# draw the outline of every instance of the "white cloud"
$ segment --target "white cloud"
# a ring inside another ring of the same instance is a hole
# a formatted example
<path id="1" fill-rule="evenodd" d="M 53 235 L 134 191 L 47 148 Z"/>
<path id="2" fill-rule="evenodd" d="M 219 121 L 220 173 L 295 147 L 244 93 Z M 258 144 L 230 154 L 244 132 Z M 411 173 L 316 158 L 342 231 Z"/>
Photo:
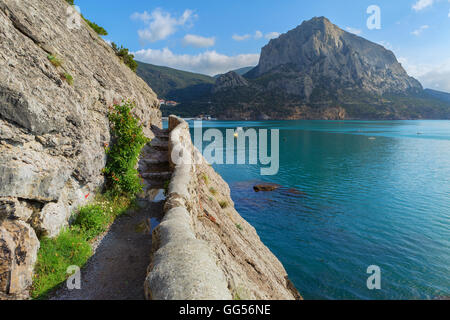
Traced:
<path id="1" fill-rule="evenodd" d="M 195 47 L 200 48 L 210 47 L 215 45 L 215 37 L 211 37 L 209 38 L 191 34 L 187 34 L 184 38 L 182 43 L 186 46 L 191 46 Z"/>
<path id="2" fill-rule="evenodd" d="M 147 25 L 145 29 L 138 30 L 138 34 L 141 42 L 154 42 L 165 39 L 176 32 L 178 27 L 186 25 L 197 17 L 192 10 L 186 9 L 182 15 L 178 18 L 173 17 L 170 13 L 166 12 L 159 8 L 152 11 L 150 14 L 146 11 L 142 13 L 135 12 L 131 15 L 131 19 L 141 21 Z"/>
<path id="3" fill-rule="evenodd" d="M 428 25 L 424 25 L 422 26 L 418 29 L 415 30 L 411 32 L 412 35 L 419 36 L 423 33 L 423 31 L 429 28 L 429 26 Z"/>
<path id="4" fill-rule="evenodd" d="M 180 54 L 175 54 L 168 48 L 161 49 L 163 50 L 151 49 L 141 50 L 133 53 L 137 60 L 157 65 L 167 66 L 172 68 L 205 74 L 212 75 L 220 74 L 235 69 L 258 64 L 259 60 L 259 54 L 241 54 L 234 56 L 229 56 L 212 51 L 207 51 L 196 55 Z"/>
<path id="5" fill-rule="evenodd" d="M 271 33 L 267 33 L 265 36 L 265 38 L 269 40 L 271 39 L 278 38 L 280 35 L 280 33 L 276 32 L 269 32 Z"/>
<path id="6" fill-rule="evenodd" d="M 232 37 L 233 40 L 237 41 L 241 41 L 248 40 L 251 36 L 250 34 L 240 35 L 234 34 Z"/>
<path id="7" fill-rule="evenodd" d="M 382 40 L 383 41 L 379 41 L 378 44 L 379 44 L 386 48 L 387 49 L 392 51 L 393 49 L 393 47 L 390 42 L 389 42 Z"/>
<path id="8" fill-rule="evenodd" d="M 279 37 L 280 33 L 276 32 L 272 32 L 268 33 L 265 35 L 259 30 L 257 30 L 253 36 L 250 34 L 246 34 L 242 35 L 234 34 L 232 37 L 233 40 L 238 41 L 242 41 L 247 40 L 253 37 L 253 38 L 257 40 L 262 38 L 263 36 L 268 40 Z"/>
<path id="9" fill-rule="evenodd" d="M 399 61 L 403 66 L 408 73 L 410 75 L 418 79 L 422 84 L 425 88 L 429 88 L 437 90 L 445 91 L 450 93 L 450 59 L 445 60 L 438 64 L 433 65 L 429 64 L 418 64 L 412 63 L 406 58 L 400 57 Z"/>
<path id="10" fill-rule="evenodd" d="M 417 12 L 418 11 L 420 11 L 428 7 L 433 5 L 434 1 L 435 0 L 418 0 L 412 7 L 413 10 Z"/>
<path id="11" fill-rule="evenodd" d="M 362 30 L 350 27 L 346 27 L 346 30 L 351 33 L 358 35 L 361 35 L 362 34 Z"/>

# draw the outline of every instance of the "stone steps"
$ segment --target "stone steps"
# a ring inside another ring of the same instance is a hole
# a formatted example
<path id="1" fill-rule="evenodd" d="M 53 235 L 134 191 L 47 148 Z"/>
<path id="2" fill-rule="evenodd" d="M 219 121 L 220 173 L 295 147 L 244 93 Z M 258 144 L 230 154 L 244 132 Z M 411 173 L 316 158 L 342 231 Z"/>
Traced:
<path id="1" fill-rule="evenodd" d="M 172 175 L 172 172 L 168 171 L 164 172 L 155 172 L 145 173 L 141 174 L 142 177 L 147 180 L 163 180 L 165 181 L 170 179 Z"/>
<path id="2" fill-rule="evenodd" d="M 166 181 L 168 180 L 162 180 L 158 179 L 156 180 L 144 179 L 145 189 L 149 190 L 150 189 L 164 189 L 166 186 Z"/>
<path id="3" fill-rule="evenodd" d="M 168 161 L 164 161 L 166 162 L 161 162 L 153 163 L 149 164 L 144 162 L 145 166 L 143 172 L 156 173 L 166 172 L 170 172 L 171 170 L 170 165 Z"/>

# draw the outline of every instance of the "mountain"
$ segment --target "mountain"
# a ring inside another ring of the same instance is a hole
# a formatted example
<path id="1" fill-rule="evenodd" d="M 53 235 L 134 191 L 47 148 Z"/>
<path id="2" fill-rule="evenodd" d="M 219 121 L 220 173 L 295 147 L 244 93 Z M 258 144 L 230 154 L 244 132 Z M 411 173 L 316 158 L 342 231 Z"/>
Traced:
<path id="1" fill-rule="evenodd" d="M 429 89 L 425 89 L 424 92 L 430 96 L 431 96 L 445 102 L 450 102 L 450 93 L 440 91 Z"/>
<path id="2" fill-rule="evenodd" d="M 345 31 L 334 25 L 327 18 L 319 17 L 302 23 L 301 25 L 276 39 L 271 40 L 262 50 L 259 64 L 245 76 L 256 80 L 264 76 L 270 88 L 279 89 L 287 93 L 297 95 L 309 100 L 314 90 L 319 89 L 331 92 L 348 88 L 360 90 L 373 94 L 420 92 L 422 88 L 421 84 L 413 78 L 409 77 L 392 52 L 379 45 L 351 33 Z"/>
<path id="3" fill-rule="evenodd" d="M 176 112 L 183 116 L 196 116 L 202 114 L 208 114 L 221 119 L 398 119 L 450 119 L 450 102 L 424 90 L 420 82 L 408 75 L 393 53 L 382 46 L 351 33 L 344 31 L 324 17 L 317 17 L 303 23 L 299 26 L 276 39 L 272 39 L 262 50 L 259 64 L 243 75 L 233 72 L 218 76 L 214 86 L 202 96 L 198 95 L 193 99 L 180 100 L 181 105 L 171 109 L 163 109 L 163 113 Z"/>
<path id="4" fill-rule="evenodd" d="M 138 62 L 137 74 L 152 87 L 159 98 L 178 101 L 189 101 L 208 94 L 211 90 L 215 82 L 214 78 L 205 75 L 182 71 L 166 67 L 158 66 L 141 62 Z"/>
<path id="5" fill-rule="evenodd" d="M 243 75 L 244 75 L 251 70 L 255 68 L 255 66 L 251 66 L 242 68 L 234 70 L 231 71 L 237 74 L 242 76 Z M 215 79 L 219 78 L 222 74 L 219 74 L 214 76 Z"/>

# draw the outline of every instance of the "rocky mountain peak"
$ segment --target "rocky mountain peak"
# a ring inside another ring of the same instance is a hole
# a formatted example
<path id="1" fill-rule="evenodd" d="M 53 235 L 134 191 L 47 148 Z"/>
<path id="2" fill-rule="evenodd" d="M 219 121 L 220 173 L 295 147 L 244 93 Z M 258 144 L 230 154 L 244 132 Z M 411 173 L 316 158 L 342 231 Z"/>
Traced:
<path id="1" fill-rule="evenodd" d="M 394 54 L 382 46 L 351 33 L 344 31 L 324 17 L 317 17 L 303 23 L 294 29 L 269 42 L 262 50 L 259 65 L 245 76 L 249 78 L 256 78 L 268 73 L 289 73 L 289 78 L 301 83 L 312 83 L 312 87 L 306 88 L 309 93 L 314 87 L 318 87 L 326 79 L 327 83 L 339 88 L 346 87 L 363 89 L 368 92 L 379 94 L 394 92 L 421 91 L 422 87 L 418 81 L 410 77 L 398 62 Z M 300 86 L 295 93 L 305 96 L 305 88 Z M 291 89 L 294 85 L 288 85 Z"/>

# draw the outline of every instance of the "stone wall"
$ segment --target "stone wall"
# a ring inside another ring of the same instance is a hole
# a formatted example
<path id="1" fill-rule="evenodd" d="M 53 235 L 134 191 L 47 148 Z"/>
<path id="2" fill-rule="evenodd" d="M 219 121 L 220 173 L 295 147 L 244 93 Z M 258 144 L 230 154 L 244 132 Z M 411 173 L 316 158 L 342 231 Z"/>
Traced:
<path id="1" fill-rule="evenodd" d="M 231 299 L 231 295 L 227 287 L 225 277 L 218 267 L 213 255 L 206 242 L 196 238 L 192 222 L 191 214 L 188 210 L 194 185 L 195 166 L 191 163 L 183 164 L 175 164 L 169 156 L 169 160 L 173 169 L 173 174 L 167 193 L 164 218 L 160 225 L 153 231 L 153 254 L 148 276 L 145 282 L 145 290 L 147 299 L 164 300 L 216 300 Z M 175 150 L 180 150 L 192 152 L 188 147 L 190 142 L 189 128 L 186 122 L 176 117 L 169 117 L 169 155 Z"/>
<path id="2" fill-rule="evenodd" d="M 213 299 L 299 299 L 302 298 L 288 278 L 285 269 L 279 261 L 261 241 L 253 227 L 244 220 L 234 208 L 228 185 L 205 160 L 192 144 L 188 123 L 172 115 L 169 119 L 169 158 L 173 169 L 173 173 L 168 190 L 165 208 L 165 215 L 161 224 L 153 231 L 153 246 L 152 259 L 145 285 L 147 299 L 186 299 L 190 300 Z M 181 158 L 185 161 L 176 161 Z"/>

